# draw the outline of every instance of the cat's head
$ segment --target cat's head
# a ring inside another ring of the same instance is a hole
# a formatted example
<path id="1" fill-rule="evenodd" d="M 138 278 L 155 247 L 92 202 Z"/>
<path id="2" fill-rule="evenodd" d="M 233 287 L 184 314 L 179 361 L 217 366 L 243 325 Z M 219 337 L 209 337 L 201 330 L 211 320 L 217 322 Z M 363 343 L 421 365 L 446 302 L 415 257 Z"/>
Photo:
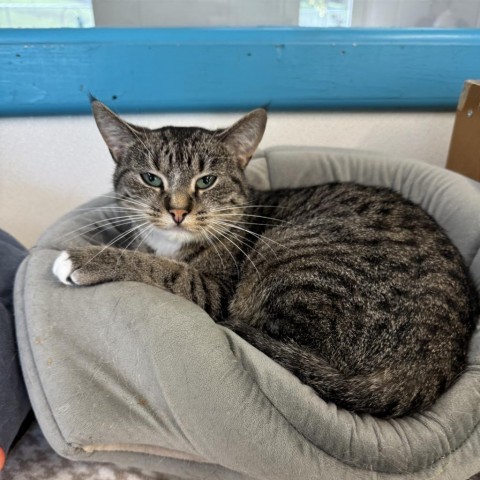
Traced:
<path id="1" fill-rule="evenodd" d="M 160 232 L 168 239 L 181 242 L 200 241 L 223 225 L 227 225 L 240 218 L 242 208 L 248 201 L 248 192 L 244 170 L 261 140 L 265 129 L 267 117 L 265 110 L 259 109 L 252 111 L 229 128 L 217 130 L 189 127 L 165 127 L 154 130 L 129 124 L 120 118 L 98 100 L 92 100 L 92 107 L 96 122 L 116 164 L 114 179 L 114 188 L 120 203 L 127 208 L 139 210 L 137 218 L 148 221 L 152 231 Z"/>

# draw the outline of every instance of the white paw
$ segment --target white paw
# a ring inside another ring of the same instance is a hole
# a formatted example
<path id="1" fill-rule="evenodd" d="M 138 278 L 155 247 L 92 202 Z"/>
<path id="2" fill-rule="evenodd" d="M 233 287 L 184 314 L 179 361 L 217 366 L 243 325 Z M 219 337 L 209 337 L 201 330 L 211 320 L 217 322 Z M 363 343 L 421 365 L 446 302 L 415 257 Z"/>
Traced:
<path id="1" fill-rule="evenodd" d="M 72 262 L 67 251 L 62 251 L 55 261 L 53 267 L 53 273 L 63 284 L 68 285 L 74 285 L 71 278 L 72 268 Z"/>

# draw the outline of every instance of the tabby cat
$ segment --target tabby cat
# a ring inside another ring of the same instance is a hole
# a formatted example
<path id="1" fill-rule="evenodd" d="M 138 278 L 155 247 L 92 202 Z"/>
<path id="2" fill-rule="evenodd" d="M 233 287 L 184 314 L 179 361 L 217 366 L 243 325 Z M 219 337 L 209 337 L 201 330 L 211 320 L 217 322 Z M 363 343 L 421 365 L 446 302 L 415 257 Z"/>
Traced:
<path id="1" fill-rule="evenodd" d="M 223 323 L 313 388 L 321 397 L 347 409 L 383 417 L 399 416 L 428 407 L 461 374 L 466 365 L 466 353 L 478 311 L 477 295 L 457 249 L 431 217 L 420 208 L 389 189 L 346 183 L 329 183 L 317 187 L 261 192 L 250 189 L 243 172 L 261 139 L 266 125 L 266 111 L 254 110 L 228 129 L 210 130 L 200 128 L 168 127 L 152 130 L 126 123 L 99 101 L 91 101 L 96 122 L 116 164 L 113 187 L 124 215 L 130 215 L 129 225 L 149 251 L 97 246 L 71 249 L 60 254 L 52 269 L 60 281 L 69 285 L 88 285 L 114 281 L 136 281 L 158 286 L 194 302 L 207 311 L 217 322 Z"/>

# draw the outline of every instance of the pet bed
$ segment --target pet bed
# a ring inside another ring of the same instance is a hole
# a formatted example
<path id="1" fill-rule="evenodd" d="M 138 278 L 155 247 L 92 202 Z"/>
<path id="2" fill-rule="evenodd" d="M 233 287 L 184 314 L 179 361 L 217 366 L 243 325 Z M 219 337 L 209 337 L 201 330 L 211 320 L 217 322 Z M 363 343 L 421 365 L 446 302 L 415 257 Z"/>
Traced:
<path id="1" fill-rule="evenodd" d="M 118 231 L 105 229 L 113 200 L 108 194 L 68 214 L 47 230 L 21 267 L 16 279 L 15 294 L 18 339 L 22 365 L 33 408 L 46 438 L 59 454 L 72 459 L 108 462 L 158 471 L 188 479 L 258 480 L 327 479 L 357 480 L 368 479 L 466 479 L 480 470 L 480 336 L 476 333 L 470 348 L 468 370 L 428 411 L 389 421 L 348 412 L 322 400 L 312 390 L 238 336 L 217 324 L 198 306 L 158 288 L 134 282 L 109 283 L 90 287 L 65 287 L 54 278 L 51 267 L 60 250 L 68 247 L 108 242 Z M 392 158 L 380 154 L 324 148 L 278 147 L 259 153 L 247 169 L 250 182 L 261 189 L 307 186 L 339 180 L 391 187 L 424 207 L 446 230 L 463 255 L 478 288 L 480 284 L 480 192 L 472 181 L 451 172 L 415 161 Z M 92 221 L 99 227 L 92 232 L 77 235 L 91 228 Z"/>

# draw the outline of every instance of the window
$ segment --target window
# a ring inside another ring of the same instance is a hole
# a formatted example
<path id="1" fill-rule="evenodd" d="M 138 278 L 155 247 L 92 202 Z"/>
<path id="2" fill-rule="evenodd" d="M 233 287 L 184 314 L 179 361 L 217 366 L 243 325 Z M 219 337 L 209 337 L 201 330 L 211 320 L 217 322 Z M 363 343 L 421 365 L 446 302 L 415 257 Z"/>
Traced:
<path id="1" fill-rule="evenodd" d="M 299 26 L 316 27 L 351 27 L 352 19 L 353 0 L 338 0 L 334 1 L 322 0 L 301 0 L 299 12 Z"/>
<path id="2" fill-rule="evenodd" d="M 16 0 L 0 1 L 0 28 L 51 28 L 68 27 L 73 28 L 94 27 L 93 11 L 91 0 Z"/>

